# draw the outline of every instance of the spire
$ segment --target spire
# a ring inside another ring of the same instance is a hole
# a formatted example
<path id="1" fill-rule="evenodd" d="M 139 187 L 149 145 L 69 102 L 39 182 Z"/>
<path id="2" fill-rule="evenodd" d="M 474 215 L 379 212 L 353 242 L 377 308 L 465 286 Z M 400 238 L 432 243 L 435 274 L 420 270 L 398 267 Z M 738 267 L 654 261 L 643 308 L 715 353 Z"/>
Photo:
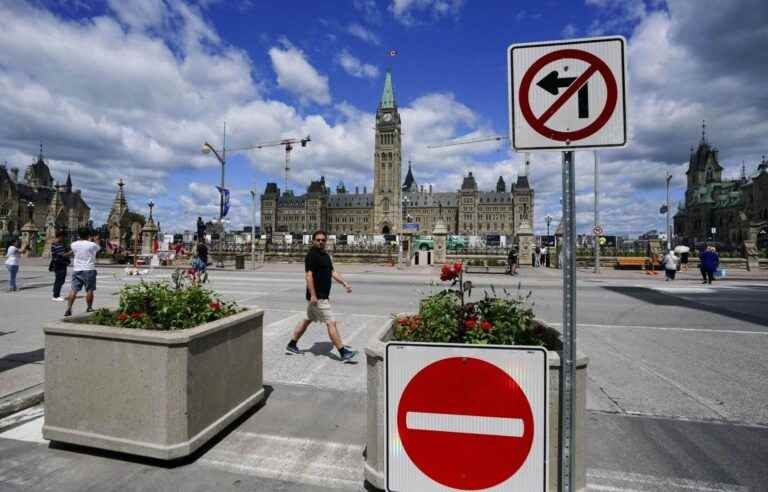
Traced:
<path id="1" fill-rule="evenodd" d="M 408 171 L 402 186 L 402 191 L 411 191 L 411 188 L 416 186 L 416 182 L 413 176 L 412 171 L 411 162 L 409 159 L 409 164 Z"/>
<path id="2" fill-rule="evenodd" d="M 388 70 L 385 77 L 385 82 L 380 104 L 380 109 L 391 109 L 396 107 L 392 83 L 391 75 L 391 71 Z"/>
<path id="3" fill-rule="evenodd" d="M 71 173 L 68 169 L 67 179 L 65 185 L 65 191 L 69 193 L 73 192 L 72 191 L 72 186 Z"/>
<path id="4" fill-rule="evenodd" d="M 117 216 L 121 216 L 128 208 L 123 189 L 124 185 L 122 178 L 120 178 L 117 183 L 118 187 L 118 190 L 112 206 L 112 210 L 110 214 L 111 216 L 114 212 Z"/>
<path id="5" fill-rule="evenodd" d="M 41 141 L 40 145 L 39 160 L 42 161 L 43 159 L 43 145 Z"/>
<path id="6" fill-rule="evenodd" d="M 497 183 L 496 191 L 501 193 L 506 192 L 506 186 L 505 181 L 504 181 L 502 176 L 499 176 Z"/>
<path id="7" fill-rule="evenodd" d="M 702 120 L 702 137 L 701 142 L 702 144 L 706 144 L 707 143 L 706 136 L 706 120 Z"/>

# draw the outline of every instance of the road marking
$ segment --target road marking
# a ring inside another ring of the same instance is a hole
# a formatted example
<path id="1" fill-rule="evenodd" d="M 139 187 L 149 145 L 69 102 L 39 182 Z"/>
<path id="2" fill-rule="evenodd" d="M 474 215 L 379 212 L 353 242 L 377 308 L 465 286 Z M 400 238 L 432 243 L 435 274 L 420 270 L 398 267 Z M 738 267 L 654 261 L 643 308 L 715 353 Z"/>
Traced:
<path id="1" fill-rule="evenodd" d="M 406 412 L 406 425 L 407 429 L 444 432 L 512 437 L 522 437 L 524 433 L 524 423 L 522 419 L 466 415 L 431 413 L 425 412 Z"/>
<path id="2" fill-rule="evenodd" d="M 665 477 L 653 475 L 589 468 L 587 472 L 587 489 L 605 491 L 628 491 L 635 490 L 639 491 L 660 490 L 667 492 L 680 492 L 692 490 L 706 492 L 748 492 L 748 488 L 740 485 L 696 480 L 676 477 Z M 640 487 L 636 489 L 629 489 L 621 485 Z"/>
<path id="3" fill-rule="evenodd" d="M 740 334 L 763 335 L 768 335 L 768 331 L 740 330 L 728 330 L 718 329 L 696 328 L 668 327 L 635 325 L 619 325 L 599 324 L 577 323 L 577 327 L 590 328 L 632 328 L 650 330 L 673 331 L 710 333 L 725 334 Z M 544 324 L 558 327 L 562 325 L 562 323 L 545 321 Z"/>

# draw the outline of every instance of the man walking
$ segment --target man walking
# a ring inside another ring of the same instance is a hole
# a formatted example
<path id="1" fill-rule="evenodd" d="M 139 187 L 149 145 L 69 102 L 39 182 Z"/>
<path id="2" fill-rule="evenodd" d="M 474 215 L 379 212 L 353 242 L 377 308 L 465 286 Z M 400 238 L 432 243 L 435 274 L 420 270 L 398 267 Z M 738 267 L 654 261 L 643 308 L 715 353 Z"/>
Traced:
<path id="1" fill-rule="evenodd" d="M 700 261 L 700 267 L 703 281 L 702 284 L 711 284 L 714 279 L 714 275 L 718 268 L 719 264 L 719 257 L 714 246 L 710 246 L 701 254 Z"/>
<path id="2" fill-rule="evenodd" d="M 86 294 L 87 312 L 93 311 L 92 307 L 96 288 L 96 255 L 101 247 L 94 241 L 98 241 L 98 236 L 91 236 L 89 229 L 81 229 L 79 232 L 79 240 L 72 243 L 70 247 L 74 257 L 73 272 L 71 282 L 71 289 L 67 300 L 68 304 L 64 316 L 71 316 L 72 312 L 71 310 L 77 294 L 81 289 L 85 288 Z"/>
<path id="3" fill-rule="evenodd" d="M 312 238 L 313 244 L 305 258 L 306 298 L 308 302 L 306 317 L 295 328 L 291 339 L 286 348 L 286 354 L 302 354 L 297 343 L 308 327 L 313 321 L 326 323 L 329 337 L 337 350 L 342 361 L 346 363 L 352 362 L 357 353 L 344 345 L 338 331 L 329 300 L 332 278 L 346 288 L 347 293 L 351 293 L 351 287 L 333 267 L 331 258 L 325 251 L 327 235 L 324 231 L 319 230 L 314 233 Z"/>
<path id="4" fill-rule="evenodd" d="M 67 252 L 64 245 L 64 231 L 57 231 L 51 246 L 51 263 L 49 268 L 55 275 L 52 301 L 62 302 L 65 300 L 61 296 L 61 290 L 66 280 L 67 268 L 70 263 L 69 256 L 72 256 L 72 252 Z"/>

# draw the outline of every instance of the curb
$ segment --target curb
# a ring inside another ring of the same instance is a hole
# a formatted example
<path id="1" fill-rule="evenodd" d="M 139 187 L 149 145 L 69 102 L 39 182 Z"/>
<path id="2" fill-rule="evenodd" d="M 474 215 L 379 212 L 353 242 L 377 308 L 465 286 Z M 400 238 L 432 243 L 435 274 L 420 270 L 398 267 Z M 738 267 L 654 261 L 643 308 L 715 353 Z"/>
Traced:
<path id="1" fill-rule="evenodd" d="M 0 398 L 0 419 L 20 411 L 34 406 L 44 401 L 44 383 L 40 383 L 36 385 Z"/>

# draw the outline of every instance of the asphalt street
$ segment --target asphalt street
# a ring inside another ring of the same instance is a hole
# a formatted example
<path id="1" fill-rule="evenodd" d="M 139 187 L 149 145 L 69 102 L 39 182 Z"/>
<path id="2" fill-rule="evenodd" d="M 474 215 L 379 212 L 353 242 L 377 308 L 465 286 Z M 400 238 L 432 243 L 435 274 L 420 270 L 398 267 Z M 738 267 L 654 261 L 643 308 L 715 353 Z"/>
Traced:
<path id="1" fill-rule="evenodd" d="M 702 285 L 696 272 L 683 273 L 673 284 L 635 272 L 606 271 L 600 275 L 579 271 L 577 349 L 588 356 L 587 474 L 589 490 L 707 490 L 720 491 L 765 490 L 768 477 L 768 315 L 766 273 Z M 40 436 L 44 406 L 34 407 L 0 421 L 0 490 L 361 490 L 365 422 L 365 364 L 339 364 L 322 327 L 314 324 L 300 343 L 303 356 L 285 356 L 282 351 L 293 327 L 302 317 L 305 303 L 301 264 L 268 264 L 255 272 L 211 271 L 211 287 L 243 305 L 265 308 L 264 367 L 269 396 L 265 405 L 244 417 L 188 462 L 172 467 L 124 456 L 77 448 L 49 446 Z M 0 377 L 0 393 L 40 385 L 44 358 L 42 324 L 63 314 L 63 304 L 50 301 L 51 275 L 41 267 L 22 268 L 20 293 L 0 295 Z M 437 271 L 427 269 L 403 271 L 380 266 L 338 265 L 354 288 L 350 295 L 335 287 L 332 298 L 345 343 L 362 350 L 373 332 L 397 312 L 415 311 L 420 297 L 436 287 Z M 492 286 L 530 295 L 537 318 L 559 327 L 562 315 L 560 271 L 524 269 L 519 277 L 472 274 L 475 297 Z M 100 273 L 97 306 L 115 306 L 118 287 L 138 279 L 125 277 L 121 269 L 104 269 Z M 168 269 L 148 272 L 152 279 L 168 278 Z M 81 300 L 74 311 L 85 309 Z"/>

